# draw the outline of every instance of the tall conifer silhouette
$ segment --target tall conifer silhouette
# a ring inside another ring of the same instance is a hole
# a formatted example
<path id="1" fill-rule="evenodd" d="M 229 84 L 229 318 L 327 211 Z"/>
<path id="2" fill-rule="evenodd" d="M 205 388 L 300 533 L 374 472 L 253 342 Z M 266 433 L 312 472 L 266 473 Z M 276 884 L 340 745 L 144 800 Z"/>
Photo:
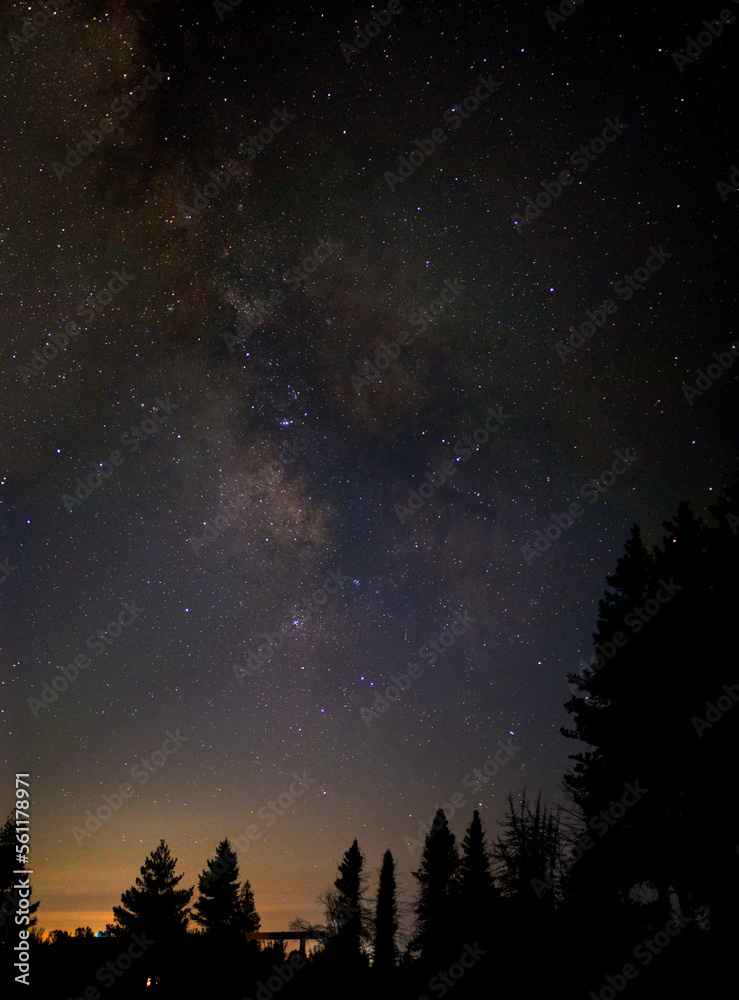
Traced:
<path id="1" fill-rule="evenodd" d="M 175 875 L 177 859 L 173 858 L 163 838 L 156 849 L 147 857 L 133 886 L 121 895 L 121 905 L 113 907 L 115 922 L 107 928 L 117 936 L 137 932 L 146 932 L 160 942 L 170 942 L 184 938 L 190 916 L 188 906 L 195 888 L 183 889 L 176 888 L 184 875 Z"/>
<path id="2" fill-rule="evenodd" d="M 374 967 L 387 969 L 395 965 L 398 952 L 395 939 L 398 928 L 398 912 L 396 892 L 395 864 L 391 850 L 387 849 L 384 854 L 379 879 L 374 925 Z"/>
<path id="3" fill-rule="evenodd" d="M 420 866 L 412 875 L 419 881 L 419 893 L 415 908 L 417 920 L 416 944 L 420 946 L 423 960 L 438 959 L 453 950 L 456 937 L 455 915 L 454 911 L 455 877 L 459 864 L 459 858 L 454 835 L 450 830 L 443 808 L 439 809 L 426 838 Z"/>

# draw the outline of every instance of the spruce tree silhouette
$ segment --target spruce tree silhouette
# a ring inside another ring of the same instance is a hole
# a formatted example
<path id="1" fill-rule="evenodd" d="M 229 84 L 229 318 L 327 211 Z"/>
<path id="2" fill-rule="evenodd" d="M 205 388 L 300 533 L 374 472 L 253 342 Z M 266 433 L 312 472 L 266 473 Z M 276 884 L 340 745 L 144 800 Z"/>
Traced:
<path id="1" fill-rule="evenodd" d="M 213 937 L 233 937 L 240 932 L 239 869 L 236 856 L 227 838 L 217 845 L 215 858 L 207 860 L 206 865 L 199 878 L 199 897 L 192 909 L 192 920 L 203 928 L 206 934 Z"/>
<path id="2" fill-rule="evenodd" d="M 459 858 L 454 835 L 450 830 L 443 808 L 439 809 L 426 837 L 420 866 L 418 870 L 412 873 L 419 883 L 419 895 L 415 906 L 416 918 L 416 932 L 414 944 L 421 949 L 421 957 L 424 962 L 444 961 L 454 953 L 458 943 L 455 923 L 454 902 L 454 882 L 459 863 Z"/>
<path id="3" fill-rule="evenodd" d="M 196 991 L 208 991 L 213 967 L 219 968 L 219 985 L 225 996 L 232 992 L 242 994 L 243 976 L 254 972 L 260 949 L 257 941 L 246 941 L 246 934 L 260 929 L 260 920 L 255 907 L 253 892 L 247 879 L 240 888 L 238 858 L 227 837 L 217 845 L 215 858 L 208 859 L 199 879 L 199 897 L 192 909 L 192 920 L 201 927 L 201 937 L 193 943 L 201 957 L 198 967 L 198 982 L 191 976 L 187 984 Z"/>
<path id="4" fill-rule="evenodd" d="M 331 953 L 335 961 L 342 963 L 357 964 L 362 957 L 362 941 L 365 936 L 364 899 L 364 889 L 365 879 L 362 874 L 364 861 L 356 837 L 351 846 L 345 853 L 342 861 L 339 866 L 339 876 L 334 883 L 337 895 L 334 900 L 338 917 L 338 926 L 337 931 L 329 943 Z"/>
<path id="5" fill-rule="evenodd" d="M 387 849 L 384 854 L 380 872 L 374 923 L 374 951 L 373 966 L 377 969 L 389 969 L 394 967 L 397 961 L 398 953 L 395 939 L 398 928 L 398 912 L 396 892 L 395 864 L 391 850 Z"/>
<path id="6" fill-rule="evenodd" d="M 608 832 L 573 868 L 574 890 L 599 894 L 606 905 L 616 907 L 616 897 L 647 881 L 658 891 L 658 920 L 664 922 L 671 905 L 671 888 L 695 909 L 709 898 L 727 928 L 732 908 L 731 898 L 739 888 L 733 868 L 736 834 L 735 803 L 727 791 L 732 782 L 730 761 L 736 760 L 739 716 L 703 729 L 701 721 L 721 697 L 726 708 L 739 699 L 739 680 L 725 656 L 713 652 L 735 647 L 734 617 L 739 588 L 737 581 L 739 485 L 735 483 L 710 509 L 718 524 L 710 527 L 682 500 L 673 519 L 662 523 L 667 534 L 648 556 L 635 526 L 602 601 L 595 639 L 601 656 L 589 676 L 569 676 L 579 693 L 564 705 L 574 718 L 574 728 L 561 730 L 565 736 L 581 740 L 591 748 L 570 758 L 576 765 L 564 783 L 587 823 L 600 816 L 610 820 Z M 624 810 L 621 801 L 628 784 L 638 782 L 647 791 L 636 804 Z"/>
<path id="7" fill-rule="evenodd" d="M 481 940 L 490 940 L 493 934 L 495 919 L 498 914 L 498 896 L 491 870 L 490 856 L 478 809 L 474 813 L 462 843 L 462 855 L 457 873 L 456 903 L 458 924 L 462 938 L 466 941 Z"/>
<path id="8" fill-rule="evenodd" d="M 645 548 L 638 525 L 634 525 L 613 573 L 605 578 L 608 586 L 600 600 L 597 624 L 593 638 L 596 649 L 589 668 L 567 678 L 580 692 L 565 703 L 565 709 L 575 717 L 573 729 L 561 728 L 562 735 L 582 741 L 589 748 L 570 755 L 575 767 L 564 776 L 564 786 L 589 829 L 594 821 L 603 827 L 613 804 L 619 803 L 629 785 L 639 781 L 648 790 L 646 749 L 655 725 L 653 699 L 648 693 L 658 686 L 654 676 L 662 671 L 661 660 L 654 655 L 653 644 L 658 638 L 651 622 L 644 623 L 637 615 L 655 593 L 654 558 Z M 594 837 L 594 848 L 583 854 L 572 873 L 571 888 L 583 908 L 598 909 L 600 919 L 618 921 L 618 890 L 650 876 L 640 843 L 645 802 L 641 799 L 608 830 L 606 838 Z"/>
<path id="9" fill-rule="evenodd" d="M 612 801 L 617 790 L 621 796 L 624 781 L 637 778 L 632 769 L 632 761 L 617 762 L 609 751 L 614 744 L 618 744 L 622 725 L 624 706 L 634 702 L 633 678 L 623 666 L 633 652 L 634 645 L 627 651 L 613 641 L 614 634 L 625 629 L 624 618 L 643 604 L 649 594 L 652 581 L 652 560 L 642 542 L 639 526 L 634 525 L 623 556 L 618 560 L 614 574 L 606 578 L 609 586 L 599 604 L 599 618 L 593 638 L 603 651 L 594 655 L 598 661 L 579 674 L 568 674 L 568 680 L 580 691 L 565 704 L 565 708 L 574 716 L 575 728 L 560 730 L 565 737 L 580 740 L 593 748 L 570 755 L 576 766 L 564 778 L 565 787 L 588 820 Z"/>
<path id="10" fill-rule="evenodd" d="M 634 720 L 633 734 L 642 744 L 639 766 L 642 782 L 651 790 L 632 817 L 640 824 L 624 853 L 631 851 L 644 861 L 638 874 L 652 882 L 658 890 L 657 919 L 666 919 L 671 908 L 670 889 L 689 896 L 695 872 L 690 873 L 706 815 L 716 809 L 717 803 L 703 802 L 707 808 L 699 820 L 693 809 L 697 803 L 689 789 L 703 787 L 695 737 L 688 722 L 697 704 L 703 706 L 702 695 L 710 697 L 715 682 L 720 693 L 720 679 L 725 680 L 723 665 L 718 675 L 706 655 L 706 629 L 714 618 L 706 557 L 712 536 L 703 519 L 695 515 L 686 501 L 681 501 L 674 518 L 662 524 L 667 533 L 653 552 L 653 583 L 650 596 L 662 597 L 661 591 L 665 584 L 670 592 L 680 588 L 644 627 L 639 660 L 631 667 L 645 678 L 644 688 L 636 702 L 643 709 Z"/>
<path id="11" fill-rule="evenodd" d="M 251 888 L 249 879 L 243 881 L 238 898 L 238 910 L 237 925 L 241 934 L 256 932 L 260 929 L 261 921 L 256 909 L 253 890 Z"/>

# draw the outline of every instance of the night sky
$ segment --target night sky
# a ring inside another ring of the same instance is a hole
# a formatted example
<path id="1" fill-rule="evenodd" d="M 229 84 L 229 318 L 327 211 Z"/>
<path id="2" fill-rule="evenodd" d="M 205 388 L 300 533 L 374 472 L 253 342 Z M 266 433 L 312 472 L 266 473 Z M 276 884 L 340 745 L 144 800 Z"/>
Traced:
<path id="1" fill-rule="evenodd" d="M 583 3 L 556 21 L 542 3 L 394 3 L 361 47 L 347 48 L 373 12 L 347 3 L 249 5 L 72 2 L 21 35 L 40 3 L 2 5 L 0 261 L 2 454 L 0 536 L 5 787 L 0 796 L 8 814 L 16 770 L 31 774 L 33 883 L 40 928 L 102 928 L 162 836 L 190 887 L 225 835 L 235 843 L 265 930 L 284 930 L 294 917 L 321 919 L 317 895 L 333 882 L 343 853 L 357 836 L 374 889 L 383 850 L 393 849 L 406 901 L 416 890 L 409 837 L 457 794 L 450 826 L 460 839 L 475 807 L 494 836 L 510 789 L 565 802 L 560 782 L 576 744 L 563 738 L 568 673 L 591 651 L 598 602 L 635 521 L 653 546 L 682 498 L 702 514 L 737 471 L 735 316 L 739 144 L 735 89 L 739 10 L 695 60 L 675 59 L 721 5 Z M 89 837 L 74 836 L 77 828 L 127 781 L 135 792 Z M 536 535 L 579 501 L 581 511 L 546 552 L 531 554 Z M 700 394 L 685 393 L 716 352 L 733 363 Z M 417 676 L 374 717 L 375 697 L 411 668 Z M 279 648 L 256 670 L 254 656 L 272 635 Z M 499 771 L 488 779 L 481 769 L 499 751 Z"/>

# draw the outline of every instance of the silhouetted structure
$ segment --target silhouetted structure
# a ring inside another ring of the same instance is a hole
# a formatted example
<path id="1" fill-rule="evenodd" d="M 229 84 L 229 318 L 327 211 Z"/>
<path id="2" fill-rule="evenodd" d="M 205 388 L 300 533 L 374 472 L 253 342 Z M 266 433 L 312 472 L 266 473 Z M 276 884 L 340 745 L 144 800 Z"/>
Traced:
<path id="1" fill-rule="evenodd" d="M 245 934 L 246 940 L 257 941 L 287 941 L 298 940 L 300 943 L 299 951 L 302 956 L 306 957 L 306 941 L 311 940 L 323 940 L 326 936 L 326 931 L 312 929 L 303 931 L 273 932 L 265 932 L 261 931 L 249 932 Z"/>

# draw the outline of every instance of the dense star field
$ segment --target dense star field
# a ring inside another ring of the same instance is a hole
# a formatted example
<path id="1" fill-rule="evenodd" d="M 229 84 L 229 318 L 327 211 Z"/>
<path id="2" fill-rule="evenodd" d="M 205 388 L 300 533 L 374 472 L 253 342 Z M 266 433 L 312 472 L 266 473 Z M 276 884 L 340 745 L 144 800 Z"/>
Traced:
<path id="1" fill-rule="evenodd" d="M 235 844 L 265 930 L 287 930 L 292 919 L 321 920 L 320 896 L 356 836 L 374 883 L 386 848 L 396 857 L 401 897 L 412 900 L 424 836 L 440 806 L 459 840 L 477 808 L 490 835 L 497 834 L 508 791 L 566 803 L 568 674 L 591 656 L 599 599 L 635 522 L 650 547 L 684 498 L 702 516 L 736 475 L 739 330 L 735 323 L 739 153 L 734 85 L 739 7 L 683 4 L 405 2 L 358 10 L 355 4 L 168 4 L 155 0 L 16 4 L 0 10 L 2 411 L 0 539 L 5 783 L 1 821 L 12 807 L 14 772 L 30 774 L 30 863 L 40 928 L 103 930 L 146 857 L 164 837 L 189 888 L 225 836 Z"/>

